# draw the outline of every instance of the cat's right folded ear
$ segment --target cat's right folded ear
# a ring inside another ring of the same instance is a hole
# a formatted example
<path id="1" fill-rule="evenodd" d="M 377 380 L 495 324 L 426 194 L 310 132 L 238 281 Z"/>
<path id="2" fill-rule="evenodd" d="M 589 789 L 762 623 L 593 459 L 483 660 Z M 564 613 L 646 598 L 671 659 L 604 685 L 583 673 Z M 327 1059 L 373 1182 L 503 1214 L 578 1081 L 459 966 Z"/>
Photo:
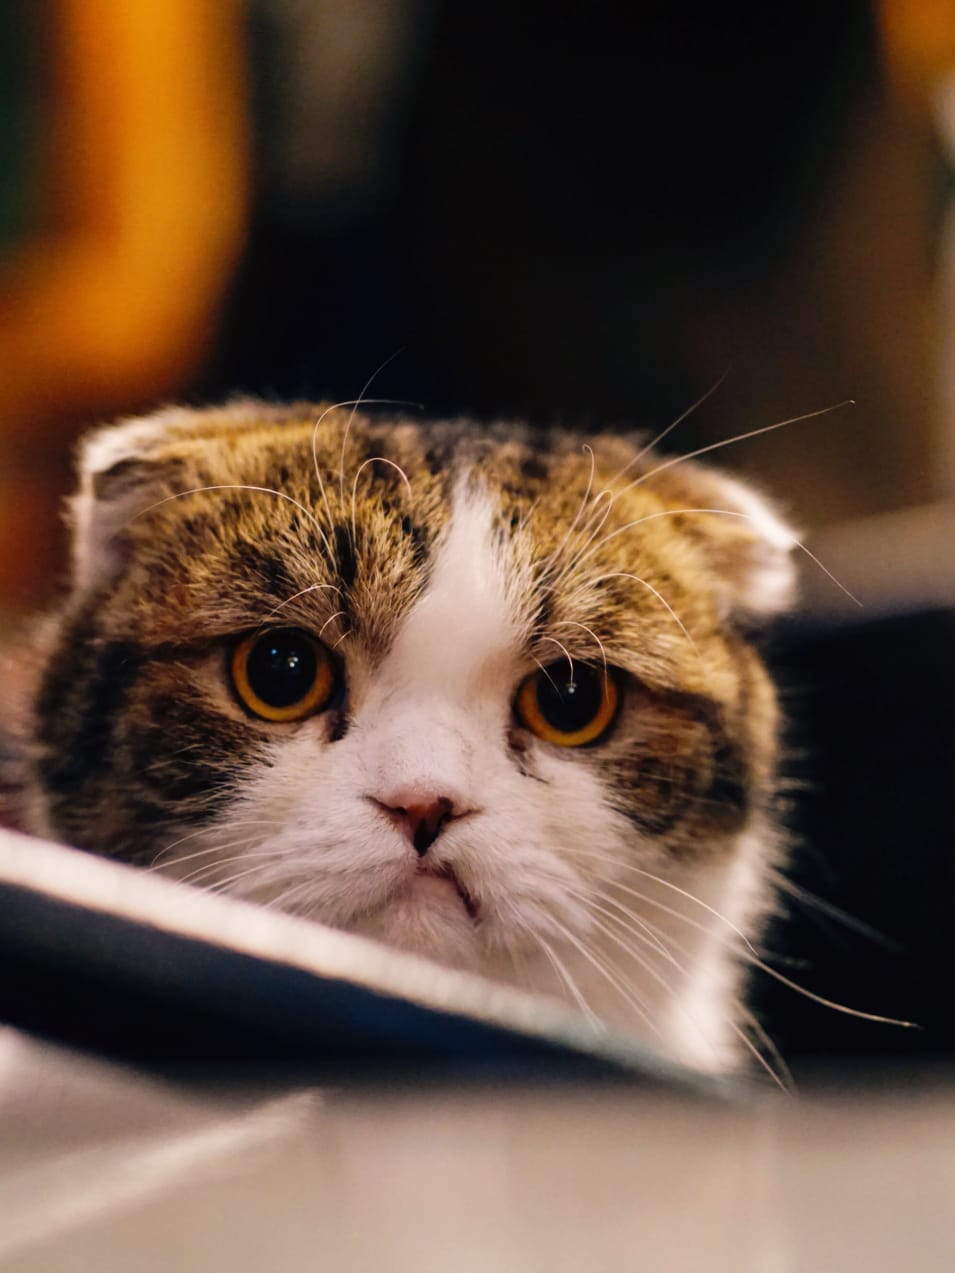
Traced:
<path id="1" fill-rule="evenodd" d="M 188 413 L 172 408 L 150 416 L 127 420 L 91 433 L 81 443 L 78 460 L 79 485 L 69 507 L 72 536 L 73 587 L 78 591 L 86 592 L 108 585 L 125 567 L 134 535 L 136 520 L 152 506 L 189 485 L 185 458 L 170 447 Z"/>

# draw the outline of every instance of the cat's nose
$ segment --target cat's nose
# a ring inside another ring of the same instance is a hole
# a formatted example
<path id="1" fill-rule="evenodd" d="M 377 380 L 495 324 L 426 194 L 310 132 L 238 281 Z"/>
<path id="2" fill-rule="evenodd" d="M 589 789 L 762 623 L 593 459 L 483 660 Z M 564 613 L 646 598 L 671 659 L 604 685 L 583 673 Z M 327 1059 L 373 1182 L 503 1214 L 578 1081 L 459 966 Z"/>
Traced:
<path id="1" fill-rule="evenodd" d="M 411 843 L 418 855 L 423 857 L 450 821 L 469 811 L 448 796 L 425 794 L 416 792 L 390 794 L 386 799 L 373 799 Z"/>

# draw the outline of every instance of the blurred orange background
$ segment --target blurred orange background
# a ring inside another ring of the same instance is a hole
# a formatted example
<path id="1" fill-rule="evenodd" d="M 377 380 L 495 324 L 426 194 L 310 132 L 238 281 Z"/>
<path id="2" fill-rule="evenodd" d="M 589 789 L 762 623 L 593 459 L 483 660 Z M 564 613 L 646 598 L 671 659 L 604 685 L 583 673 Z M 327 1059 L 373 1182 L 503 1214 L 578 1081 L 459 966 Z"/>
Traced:
<path id="1" fill-rule="evenodd" d="M 426 407 L 659 427 L 730 367 L 726 385 L 683 435 L 689 446 L 853 397 L 855 412 L 729 455 L 789 498 L 801 523 L 818 527 L 948 499 L 955 485 L 955 444 L 942 369 L 947 163 L 938 107 L 955 66 L 955 12 L 946 0 L 898 0 L 806 8 L 769 26 L 743 20 L 712 52 L 729 61 L 723 81 L 707 79 L 709 28 L 648 11 L 624 21 L 597 6 L 586 20 L 595 49 L 629 41 L 635 85 L 657 61 L 668 81 L 687 68 L 670 108 L 619 116 L 621 97 L 593 107 L 601 135 L 559 135 L 538 164 L 499 128 L 493 103 L 520 128 L 550 64 L 562 65 L 559 31 L 536 70 L 529 63 L 526 103 L 486 54 L 523 38 L 493 7 L 331 0 L 304 6 L 240 0 L 53 0 L 42 6 L 11 0 L 0 18 L 8 82 L 0 107 L 6 173 L 0 187 L 0 614 L 10 619 L 49 599 L 63 573 L 60 503 L 69 486 L 72 443 L 85 425 L 172 399 L 241 389 L 282 396 L 355 393 L 381 359 L 406 346 L 379 389 L 426 402 Z M 691 179 L 648 212 L 651 194 L 635 185 L 608 215 L 599 188 L 565 207 L 551 197 L 545 160 L 571 195 L 584 159 L 609 138 L 614 169 L 637 147 L 677 150 L 698 129 L 707 148 L 728 125 L 726 183 L 737 180 L 731 146 L 773 143 L 780 151 L 744 154 L 742 173 L 786 169 L 761 207 L 718 190 L 720 167 L 696 208 Z M 787 76 L 795 60 L 810 89 L 787 104 Z M 778 230 L 791 203 L 804 211 L 794 230 Z M 745 129 L 764 112 L 772 121 L 753 143 Z M 595 100 L 599 67 L 575 89 Z M 466 58 L 471 21 L 486 43 Z M 721 242 L 716 216 L 739 221 Z"/>

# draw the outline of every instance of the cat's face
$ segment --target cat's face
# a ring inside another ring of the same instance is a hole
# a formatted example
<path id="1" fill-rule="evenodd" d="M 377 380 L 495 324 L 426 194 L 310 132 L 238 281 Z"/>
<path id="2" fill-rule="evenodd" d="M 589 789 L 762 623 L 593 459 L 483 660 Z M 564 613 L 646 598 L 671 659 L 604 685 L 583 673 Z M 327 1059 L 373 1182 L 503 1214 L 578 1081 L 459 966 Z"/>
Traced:
<path id="1" fill-rule="evenodd" d="M 677 1054 L 711 1068 L 726 1061 L 728 1000 L 734 980 L 724 923 L 749 926 L 760 904 L 775 756 L 774 691 L 744 631 L 783 605 L 791 588 L 788 533 L 754 494 L 725 478 L 680 464 L 642 480 L 660 462 L 622 440 L 402 422 L 374 423 L 347 410 L 243 404 L 210 412 L 169 412 L 98 434 L 87 444 L 75 510 L 75 587 L 52 646 L 36 705 L 35 797 L 39 828 L 69 841 L 547 993 L 639 1028 Z"/>

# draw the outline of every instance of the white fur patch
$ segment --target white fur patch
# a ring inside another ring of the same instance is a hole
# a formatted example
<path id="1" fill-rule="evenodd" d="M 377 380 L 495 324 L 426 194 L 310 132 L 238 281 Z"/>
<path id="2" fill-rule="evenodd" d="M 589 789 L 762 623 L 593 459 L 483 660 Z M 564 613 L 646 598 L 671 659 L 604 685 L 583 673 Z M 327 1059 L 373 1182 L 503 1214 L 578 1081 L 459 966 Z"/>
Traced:
<path id="1" fill-rule="evenodd" d="M 429 584 L 406 619 L 360 710 L 369 735 L 366 763 L 371 795 L 387 804 L 405 805 L 426 796 L 444 797 L 470 808 L 481 804 L 481 764 L 475 740 L 502 733 L 508 700 L 496 692 L 516 664 L 518 630 L 508 602 L 504 569 L 491 541 L 492 509 L 486 497 L 460 489 L 454 504 L 451 520 L 436 555 Z"/>
<path id="2" fill-rule="evenodd" d="M 738 511 L 745 519 L 753 535 L 753 543 L 739 581 L 740 592 L 736 602 L 753 616 L 769 618 L 790 608 L 795 600 L 796 588 L 796 572 L 791 555 L 798 542 L 795 535 L 766 498 L 745 484 L 721 473 L 718 479 L 729 507 Z"/>

